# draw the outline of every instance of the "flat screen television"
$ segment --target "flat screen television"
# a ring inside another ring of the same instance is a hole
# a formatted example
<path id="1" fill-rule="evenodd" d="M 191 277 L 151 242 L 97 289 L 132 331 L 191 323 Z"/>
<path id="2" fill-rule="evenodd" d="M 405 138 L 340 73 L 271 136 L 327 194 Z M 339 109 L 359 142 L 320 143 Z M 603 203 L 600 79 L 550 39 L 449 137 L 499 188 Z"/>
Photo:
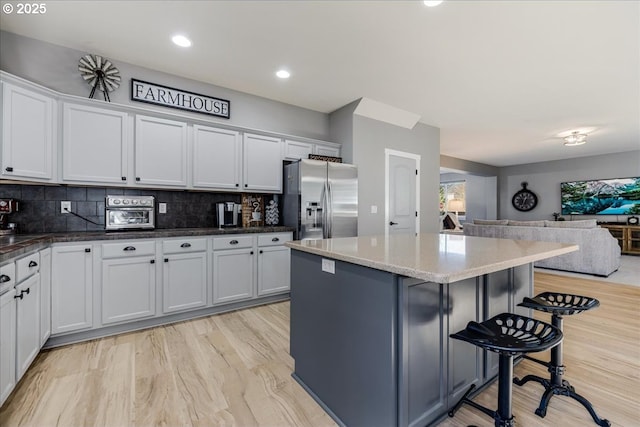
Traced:
<path id="1" fill-rule="evenodd" d="M 581 181 L 565 182 L 561 183 L 561 215 L 625 215 L 640 214 L 640 176 L 630 178 L 623 178 Z"/>

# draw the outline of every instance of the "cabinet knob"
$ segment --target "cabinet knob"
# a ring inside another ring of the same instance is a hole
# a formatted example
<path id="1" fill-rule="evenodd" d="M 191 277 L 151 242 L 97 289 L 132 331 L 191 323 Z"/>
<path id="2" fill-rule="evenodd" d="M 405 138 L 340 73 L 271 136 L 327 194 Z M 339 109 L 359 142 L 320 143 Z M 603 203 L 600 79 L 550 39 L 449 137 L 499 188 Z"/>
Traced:
<path id="1" fill-rule="evenodd" d="M 239 187 L 239 184 L 237 183 L 234 185 L 237 187 Z"/>
<path id="2" fill-rule="evenodd" d="M 30 261 L 28 265 L 29 268 L 32 268 L 37 266 L 38 264 L 34 261 Z"/>
<path id="3" fill-rule="evenodd" d="M 248 188 L 248 184 L 244 184 L 245 189 L 247 186 Z"/>
<path id="4" fill-rule="evenodd" d="M 126 181 L 128 179 L 124 176 L 122 176 L 121 179 L 122 181 Z"/>
<path id="5" fill-rule="evenodd" d="M 91 252 L 91 248 L 86 248 L 84 249 L 85 253 L 89 253 Z"/>
<path id="6" fill-rule="evenodd" d="M 153 258 L 151 261 L 150 259 L 150 264 L 155 264 L 155 260 Z"/>
<path id="7" fill-rule="evenodd" d="M 136 181 L 140 181 L 142 179 L 140 177 L 136 177 L 135 179 Z"/>
<path id="8" fill-rule="evenodd" d="M 169 259 L 168 258 L 164 258 L 164 262 L 167 263 L 169 262 Z"/>
<path id="9" fill-rule="evenodd" d="M 5 168 L 6 172 L 13 172 L 13 167 L 7 167 Z"/>
<path id="10" fill-rule="evenodd" d="M 12 279 L 7 275 L 3 275 L 5 274 L 1 275 L 0 276 L 0 283 L 3 283 L 8 282 Z"/>
<path id="11" fill-rule="evenodd" d="M 251 252 L 250 250 L 250 255 L 253 255 L 254 253 L 253 249 Z"/>
<path id="12" fill-rule="evenodd" d="M 183 248 L 187 248 L 191 247 L 191 244 L 190 243 L 184 243 L 179 246 Z"/>
<path id="13" fill-rule="evenodd" d="M 259 253 L 262 254 L 263 252 L 263 250 L 260 250 Z"/>

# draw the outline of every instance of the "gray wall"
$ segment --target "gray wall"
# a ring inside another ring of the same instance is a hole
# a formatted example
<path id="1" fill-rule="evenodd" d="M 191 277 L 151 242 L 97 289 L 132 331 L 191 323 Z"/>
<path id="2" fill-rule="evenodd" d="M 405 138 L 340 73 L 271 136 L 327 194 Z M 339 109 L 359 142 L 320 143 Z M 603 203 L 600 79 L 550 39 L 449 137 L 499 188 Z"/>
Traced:
<path id="1" fill-rule="evenodd" d="M 498 167 L 483 164 L 466 160 L 443 155 L 440 155 L 440 167 L 449 169 L 453 169 L 469 173 L 480 176 L 497 176 L 499 171 Z"/>
<path id="2" fill-rule="evenodd" d="M 465 218 L 460 220 L 461 223 L 470 222 L 474 219 L 495 219 L 497 216 L 497 176 L 492 176 L 486 177 L 469 174 L 448 173 L 440 175 L 440 183 L 465 181 L 465 199 L 466 213 Z"/>
<path id="3" fill-rule="evenodd" d="M 340 141 L 342 145 L 341 150 L 341 155 L 345 163 L 353 163 L 353 114 L 360 100 L 356 100 L 329 114 L 330 139 L 333 141 Z"/>
<path id="4" fill-rule="evenodd" d="M 640 150 L 637 151 L 546 162 L 520 165 L 500 168 L 498 183 L 499 191 L 499 217 L 505 219 L 528 220 L 547 219 L 551 221 L 553 212 L 560 212 L 560 183 L 568 181 L 630 177 L 640 177 Z M 538 195 L 538 206 L 530 212 L 523 213 L 514 209 L 510 203 L 514 193 L 521 189 L 520 183 L 524 181 L 529 183 L 528 188 Z M 598 220 L 611 222 L 626 221 L 626 215 L 618 216 L 573 216 L 573 220 L 580 219 L 597 218 Z"/>
<path id="5" fill-rule="evenodd" d="M 419 123 L 412 129 L 408 129 L 356 115 L 353 115 L 353 162 L 358 166 L 359 180 L 359 235 L 383 234 L 385 230 L 385 190 L 385 148 L 421 155 L 420 196 L 420 232 L 439 232 L 439 220 L 438 201 L 440 133 L 438 128 Z M 370 214 L 371 205 L 378 205 L 378 214 Z"/>
<path id="6" fill-rule="evenodd" d="M 329 119 L 327 114 L 322 113 L 213 85 L 196 81 L 157 71 L 120 61 L 116 58 L 109 58 L 119 70 L 122 78 L 122 86 L 110 94 L 111 102 L 167 112 L 174 112 L 191 116 L 200 119 L 208 119 L 222 124 L 324 140 L 329 140 Z M 77 67 L 79 58 L 91 52 L 83 52 L 25 37 L 0 30 L 0 69 L 65 94 L 88 97 L 91 88 L 81 77 Z M 221 119 L 211 116 L 142 103 L 130 100 L 130 78 L 135 78 L 167 86 L 225 99 L 232 101 L 230 119 Z M 97 91 L 95 98 L 103 99 L 101 92 Z"/>

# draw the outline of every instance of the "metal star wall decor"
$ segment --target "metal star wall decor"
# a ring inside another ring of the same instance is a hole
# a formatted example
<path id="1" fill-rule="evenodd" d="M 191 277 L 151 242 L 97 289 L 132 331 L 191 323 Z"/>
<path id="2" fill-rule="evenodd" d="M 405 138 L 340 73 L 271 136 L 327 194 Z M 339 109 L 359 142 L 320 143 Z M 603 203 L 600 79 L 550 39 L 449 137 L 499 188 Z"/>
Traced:
<path id="1" fill-rule="evenodd" d="M 109 94 L 120 86 L 121 79 L 119 71 L 111 61 L 99 55 L 89 54 L 80 58 L 78 68 L 81 73 L 82 77 L 92 88 L 89 98 L 93 98 L 97 89 L 103 92 L 105 101 L 110 102 Z"/>

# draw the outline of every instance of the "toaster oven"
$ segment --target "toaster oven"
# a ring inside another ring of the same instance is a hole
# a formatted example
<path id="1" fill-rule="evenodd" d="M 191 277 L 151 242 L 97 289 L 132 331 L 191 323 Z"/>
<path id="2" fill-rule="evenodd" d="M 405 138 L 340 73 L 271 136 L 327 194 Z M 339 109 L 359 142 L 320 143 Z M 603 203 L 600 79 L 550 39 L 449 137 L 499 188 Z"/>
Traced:
<path id="1" fill-rule="evenodd" d="M 107 195 L 105 201 L 105 230 L 112 230 L 145 229 L 155 229 L 155 196 L 139 196 Z"/>

